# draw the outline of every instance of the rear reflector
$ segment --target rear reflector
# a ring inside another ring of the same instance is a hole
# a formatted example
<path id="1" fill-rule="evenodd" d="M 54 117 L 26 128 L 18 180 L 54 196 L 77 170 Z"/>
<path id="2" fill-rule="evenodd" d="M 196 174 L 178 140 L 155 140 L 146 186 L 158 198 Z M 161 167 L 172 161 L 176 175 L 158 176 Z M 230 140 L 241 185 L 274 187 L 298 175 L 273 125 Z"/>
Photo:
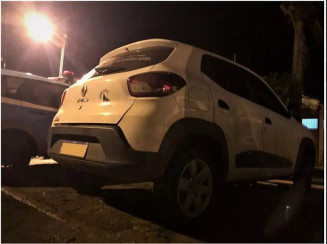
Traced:
<path id="1" fill-rule="evenodd" d="M 183 87 L 186 83 L 182 77 L 173 73 L 163 72 L 150 72 L 146 73 L 140 74 L 130 77 L 127 82 L 130 95 L 136 97 L 160 97 L 169 95 L 177 91 Z"/>

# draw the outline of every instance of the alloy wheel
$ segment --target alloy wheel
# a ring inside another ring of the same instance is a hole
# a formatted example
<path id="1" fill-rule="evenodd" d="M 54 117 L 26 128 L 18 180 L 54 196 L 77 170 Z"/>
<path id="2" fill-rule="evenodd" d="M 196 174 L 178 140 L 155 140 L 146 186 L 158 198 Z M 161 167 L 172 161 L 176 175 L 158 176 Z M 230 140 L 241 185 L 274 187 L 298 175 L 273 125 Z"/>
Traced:
<path id="1" fill-rule="evenodd" d="M 185 215 L 191 218 L 195 218 L 200 216 L 207 208 L 212 197 L 213 183 L 213 176 L 212 171 L 210 167 L 207 162 L 202 159 L 193 159 L 184 167 L 178 181 L 177 194 L 178 192 L 178 203 L 181 210 Z"/>

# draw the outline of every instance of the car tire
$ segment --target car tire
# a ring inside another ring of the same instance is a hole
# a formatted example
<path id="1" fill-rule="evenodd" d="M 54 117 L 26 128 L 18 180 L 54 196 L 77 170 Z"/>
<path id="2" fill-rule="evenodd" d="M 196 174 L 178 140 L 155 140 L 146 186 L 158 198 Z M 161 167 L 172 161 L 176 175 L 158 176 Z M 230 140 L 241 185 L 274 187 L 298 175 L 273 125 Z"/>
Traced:
<path id="1" fill-rule="evenodd" d="M 185 226 L 197 224 L 203 220 L 207 220 L 208 217 L 212 215 L 215 209 L 217 201 L 221 186 L 220 178 L 212 156 L 208 153 L 202 150 L 194 149 L 184 151 L 173 159 L 171 161 L 163 177 L 154 183 L 154 189 L 155 205 L 160 218 L 164 221 L 177 226 Z"/>
<path id="2" fill-rule="evenodd" d="M 302 184 L 308 192 L 309 190 L 310 192 L 311 187 L 314 165 L 314 152 L 308 148 L 303 150 L 301 155 L 300 157 L 299 166 L 298 166 L 295 174 L 294 175 L 293 183 L 296 185 Z"/>
<path id="3" fill-rule="evenodd" d="M 1 164 L 7 166 L 11 165 L 16 168 L 20 168 L 28 166 L 32 156 L 33 156 L 33 150 L 32 145 L 33 145 L 27 136 L 22 134 L 14 133 L 5 133 L 2 137 L 1 146 L 2 160 Z"/>

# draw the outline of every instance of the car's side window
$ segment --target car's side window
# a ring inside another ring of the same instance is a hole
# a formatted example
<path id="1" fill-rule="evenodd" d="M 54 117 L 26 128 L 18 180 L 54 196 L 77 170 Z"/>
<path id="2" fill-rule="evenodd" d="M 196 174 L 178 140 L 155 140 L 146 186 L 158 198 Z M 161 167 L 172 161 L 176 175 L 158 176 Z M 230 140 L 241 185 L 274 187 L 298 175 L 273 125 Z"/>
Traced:
<path id="1" fill-rule="evenodd" d="M 66 87 L 59 85 L 48 83 L 43 81 L 28 79 L 27 78 L 25 82 L 22 86 L 20 90 L 21 96 L 22 96 L 22 100 L 28 102 L 39 105 L 48 107 L 57 108 L 59 107 L 60 103 L 61 95 Z"/>
<path id="2" fill-rule="evenodd" d="M 247 99 L 251 99 L 251 95 L 249 91 L 248 84 L 249 83 L 245 82 L 246 76 L 244 75 L 244 71 L 240 68 L 230 63 L 215 57 L 208 55 L 203 55 L 201 65 L 201 71 L 205 74 L 220 86 L 230 92 Z"/>
<path id="3" fill-rule="evenodd" d="M 25 81 L 20 90 L 20 93 L 23 101 L 35 104 L 41 105 L 38 101 L 39 99 L 37 98 L 40 98 L 45 95 L 41 93 L 37 94 L 35 91 L 36 87 L 40 86 L 42 85 L 40 81 L 36 81 L 31 79 L 25 79 Z"/>
<path id="4" fill-rule="evenodd" d="M 288 114 L 285 108 L 278 99 L 268 87 L 260 80 L 256 77 L 254 75 L 251 81 L 252 93 L 252 97 L 254 97 L 256 103 L 257 103 L 271 110 L 284 116 L 288 116 Z"/>
<path id="5" fill-rule="evenodd" d="M 35 94 L 40 94 L 42 95 L 37 97 L 37 103 L 48 107 L 57 108 L 59 107 L 60 103 L 61 96 L 63 92 L 66 87 L 59 85 L 44 82 L 41 82 L 41 84 L 33 89 Z"/>
<path id="6" fill-rule="evenodd" d="M 267 86 L 257 77 L 246 70 L 235 65 L 218 58 L 208 55 L 203 55 L 201 65 L 201 71 L 209 77 L 216 83 L 228 91 L 249 100 L 267 108 L 271 110 L 284 116 L 287 116 L 287 111 L 277 98 Z"/>
<path id="7" fill-rule="evenodd" d="M 67 87 L 59 85 L 52 84 L 52 88 L 51 89 L 52 93 L 51 94 L 50 107 L 57 108 L 59 108 L 61 99 L 61 97 L 64 91 Z"/>
<path id="8" fill-rule="evenodd" d="M 17 99 L 21 99 L 19 91 L 24 81 L 24 79 L 18 77 L 12 76 L 2 75 L 1 78 L 1 96 L 11 98 Z"/>

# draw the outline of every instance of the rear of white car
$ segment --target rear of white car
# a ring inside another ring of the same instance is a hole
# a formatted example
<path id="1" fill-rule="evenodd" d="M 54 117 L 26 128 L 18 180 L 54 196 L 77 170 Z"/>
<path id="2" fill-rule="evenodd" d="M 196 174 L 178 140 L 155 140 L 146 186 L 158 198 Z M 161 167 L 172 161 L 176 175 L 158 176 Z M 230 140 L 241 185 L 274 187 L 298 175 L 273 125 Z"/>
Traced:
<path id="1" fill-rule="evenodd" d="M 106 55 L 100 60 L 100 64 L 78 82 L 64 92 L 60 109 L 54 119 L 51 133 L 49 154 L 61 164 L 86 171 L 90 170 L 105 177 L 116 178 L 123 182 L 131 182 L 149 180 L 154 180 L 164 169 L 158 162 L 157 153 L 163 138 L 171 124 L 184 116 L 176 101 L 176 92 L 179 97 L 184 97 L 183 90 L 186 84 L 185 79 L 185 62 L 176 60 L 175 56 L 185 60 L 187 53 L 184 49 L 178 50 L 178 42 L 162 40 L 152 40 L 132 44 L 114 51 Z M 180 65 L 171 66 L 178 61 Z"/>
<path id="2" fill-rule="evenodd" d="M 158 39 L 152 39 L 131 44 L 117 49 L 102 57 L 99 64 L 79 81 L 64 92 L 60 109 L 54 118 L 48 139 L 48 152 L 50 156 L 64 166 L 93 175 L 97 179 L 109 179 L 120 183 L 150 181 L 155 181 L 155 195 L 159 205 L 178 221 L 198 220 L 210 212 L 214 208 L 222 181 L 253 180 L 295 174 L 297 178 L 304 176 L 310 184 L 314 155 L 312 137 L 308 131 L 298 124 L 275 94 L 260 77 L 243 66 L 207 51 L 174 41 Z"/>

